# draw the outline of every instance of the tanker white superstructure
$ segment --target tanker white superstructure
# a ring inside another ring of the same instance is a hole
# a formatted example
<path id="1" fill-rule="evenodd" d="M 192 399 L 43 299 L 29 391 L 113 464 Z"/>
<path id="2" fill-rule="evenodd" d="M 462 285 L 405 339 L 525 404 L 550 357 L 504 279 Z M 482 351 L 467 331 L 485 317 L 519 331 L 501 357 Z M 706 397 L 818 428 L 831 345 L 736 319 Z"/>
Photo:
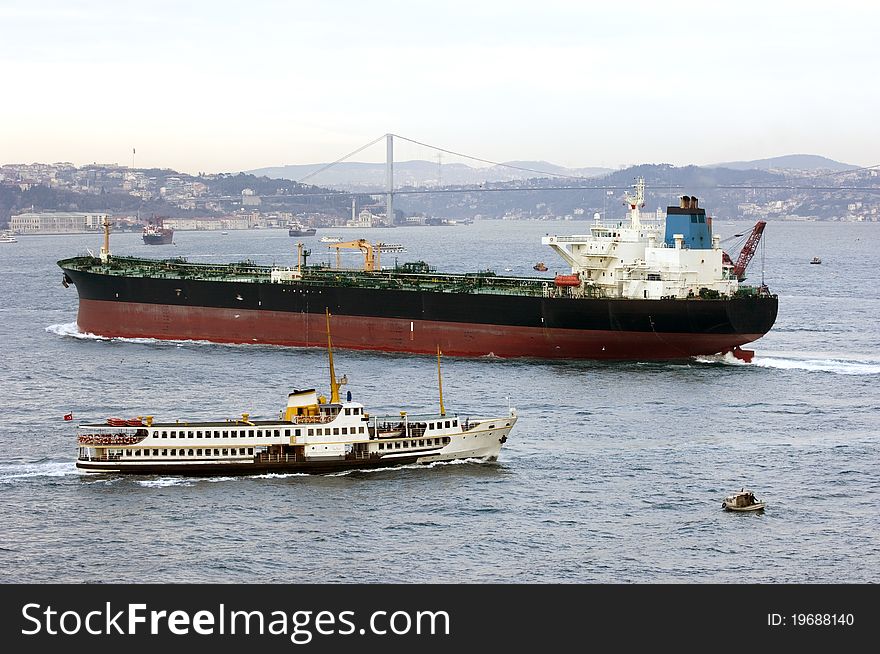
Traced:
<path id="1" fill-rule="evenodd" d="M 740 285 L 733 263 L 721 248 L 719 236 L 712 235 L 711 220 L 698 205 L 697 197 L 682 196 L 680 207 L 668 207 L 665 228 L 655 220 L 642 220 L 640 210 L 644 205 L 645 179 L 638 178 L 634 195 L 625 196 L 630 210 L 628 221 L 600 224 L 598 213 L 588 235 L 544 236 L 541 242 L 551 247 L 571 268 L 571 275 L 557 275 L 556 286 L 570 288 L 571 295 L 576 297 L 585 295 L 610 298 L 649 299 L 684 298 L 708 294 L 712 296 L 733 296 Z"/>

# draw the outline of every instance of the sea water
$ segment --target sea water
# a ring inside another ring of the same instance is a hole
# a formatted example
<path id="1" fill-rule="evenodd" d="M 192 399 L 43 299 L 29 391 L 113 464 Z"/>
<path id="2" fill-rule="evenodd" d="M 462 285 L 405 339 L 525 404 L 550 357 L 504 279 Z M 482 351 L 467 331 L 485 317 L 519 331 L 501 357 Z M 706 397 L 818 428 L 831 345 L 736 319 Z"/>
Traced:
<path id="1" fill-rule="evenodd" d="M 0 582 L 695 582 L 877 582 L 880 578 L 880 351 L 880 268 L 876 263 L 880 224 L 770 222 L 748 272 L 750 283 L 764 280 L 779 297 L 779 317 L 769 334 L 750 346 L 757 352 L 751 365 L 726 357 L 701 357 L 669 362 L 604 362 L 443 358 L 443 387 L 446 410 L 465 416 L 504 415 L 514 405 L 521 416 L 496 463 L 465 462 L 316 476 L 286 474 L 201 478 L 80 473 L 75 467 L 77 423 L 147 414 L 163 421 L 277 416 L 292 388 L 328 388 L 327 354 L 320 349 L 103 338 L 77 332 L 77 290 L 63 287 L 56 260 L 100 249 L 101 235 L 27 236 L 0 247 L 0 452 Z M 540 241 L 541 235 L 585 233 L 586 222 L 479 221 L 471 225 L 365 230 L 358 237 L 402 243 L 408 252 L 383 256 L 383 266 L 419 259 L 446 271 L 494 270 L 500 274 L 546 276 L 568 271 Z M 438 406 L 435 357 L 339 350 L 334 361 L 353 396 L 373 413 L 432 410 Z M 315 237 L 290 238 L 285 230 L 175 233 L 175 245 L 146 247 L 137 233 L 112 234 L 114 254 L 295 265 L 297 239 L 312 251 L 309 261 L 335 261 L 335 254 L 317 240 L 335 231 L 322 228 Z M 768 504 L 763 514 L 732 514 L 721 511 L 723 497 L 745 486 Z M 723 239 L 751 228 L 751 222 L 715 224 Z M 359 253 L 344 253 L 345 264 L 356 266 Z M 538 260 L 548 265 L 546 274 L 531 270 Z"/>

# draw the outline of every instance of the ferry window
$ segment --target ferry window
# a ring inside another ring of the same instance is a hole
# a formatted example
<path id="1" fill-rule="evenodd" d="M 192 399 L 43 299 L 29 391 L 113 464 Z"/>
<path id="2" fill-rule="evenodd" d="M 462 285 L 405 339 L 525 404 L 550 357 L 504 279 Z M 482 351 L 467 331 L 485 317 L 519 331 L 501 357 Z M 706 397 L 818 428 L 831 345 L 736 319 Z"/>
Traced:
<path id="1" fill-rule="evenodd" d="M 280 437 L 280 430 L 274 430 L 274 436 L 276 437 Z"/>
<path id="2" fill-rule="evenodd" d="M 197 449 L 196 452 L 196 456 L 202 457 L 202 449 Z"/>
<path id="3" fill-rule="evenodd" d="M 310 436 L 314 435 L 314 430 L 310 429 L 307 430 L 307 435 Z"/>
<path id="4" fill-rule="evenodd" d="M 419 440 L 419 446 L 421 447 L 425 445 L 425 444 L 424 440 Z"/>
<path id="5" fill-rule="evenodd" d="M 171 431 L 170 436 L 172 438 L 176 438 L 176 431 Z"/>
<path id="6" fill-rule="evenodd" d="M 360 408 L 355 408 L 354 410 L 353 408 L 353 413 L 356 415 L 361 413 L 361 412 Z"/>
<path id="7" fill-rule="evenodd" d="M 168 454 L 168 450 L 166 449 L 162 449 L 162 456 L 167 456 Z"/>
<path id="8" fill-rule="evenodd" d="M 188 452 L 189 457 L 194 455 L 194 451 L 195 450 L 191 449 Z"/>
<path id="9" fill-rule="evenodd" d="M 254 448 L 248 448 L 247 452 L 249 455 L 253 455 L 254 451 Z"/>
<path id="10" fill-rule="evenodd" d="M 136 456 L 140 456 L 140 450 L 135 450 L 133 454 Z"/>
<path id="11" fill-rule="evenodd" d="M 226 456 L 228 455 L 228 449 L 223 449 L 222 452 L 223 455 Z"/>
<path id="12" fill-rule="evenodd" d="M 351 415 L 351 409 L 349 408 L 345 408 L 345 415 Z"/>
<path id="13" fill-rule="evenodd" d="M 170 451 L 170 455 L 172 456 L 176 456 L 176 451 L 175 449 L 171 449 Z"/>
<path id="14" fill-rule="evenodd" d="M 445 421 L 445 427 L 448 428 L 450 427 L 450 421 Z"/>
<path id="15" fill-rule="evenodd" d="M 364 432 L 364 427 L 360 427 L 359 429 L 359 433 L 363 434 Z"/>
<path id="16" fill-rule="evenodd" d="M 429 429 L 434 429 L 434 423 L 432 422 L 430 423 L 429 424 Z"/>
<path id="17" fill-rule="evenodd" d="M 228 437 L 228 432 L 224 430 L 222 433 L 222 437 L 224 438 Z"/>
<path id="18" fill-rule="evenodd" d="M 340 435 L 340 432 L 339 428 L 334 428 L 333 431 L 333 435 Z"/>
<path id="19" fill-rule="evenodd" d="M 433 439 L 427 439 L 427 445 L 433 445 Z"/>
<path id="20" fill-rule="evenodd" d="M 284 431 L 285 437 L 289 437 L 290 435 L 290 429 L 285 429 Z"/>
<path id="21" fill-rule="evenodd" d="M 301 436 L 301 429 L 295 429 L 294 431 L 294 435 L 297 437 Z"/>
<path id="22" fill-rule="evenodd" d="M 348 429 L 347 427 L 343 427 L 342 429 L 342 433 L 343 435 L 347 435 L 348 433 Z"/>
<path id="23" fill-rule="evenodd" d="M 260 438 L 263 436 L 263 431 L 261 430 L 257 430 L 256 432 L 256 436 Z M 252 433 L 252 430 L 250 430 L 249 433 Z"/>
<path id="24" fill-rule="evenodd" d="M 202 433 L 201 431 L 197 431 L 196 433 L 196 437 L 198 438 L 202 438 Z"/>
<path id="25" fill-rule="evenodd" d="M 384 445 L 383 443 L 379 443 L 378 448 L 380 450 L 384 450 Z"/>
<path id="26" fill-rule="evenodd" d="M 395 443 L 395 447 L 396 449 L 400 449 L 402 446 L 401 441 L 400 443 L 399 441 Z"/>
<path id="27" fill-rule="evenodd" d="M 194 436 L 194 432 L 190 431 L 187 432 L 187 437 L 189 438 L 193 438 Z"/>
<path id="28" fill-rule="evenodd" d="M 457 426 L 458 423 L 457 420 L 453 420 L 452 422 L 452 426 L 454 427 Z"/>
<path id="29" fill-rule="evenodd" d="M 219 438 L 220 437 L 220 433 L 219 431 L 215 431 L 214 430 L 213 435 L 215 438 Z"/>
<path id="30" fill-rule="evenodd" d="M 219 456 L 220 454 L 220 450 L 218 449 L 214 449 L 213 452 L 214 456 Z"/>
<path id="31" fill-rule="evenodd" d="M 317 428 L 316 431 L 316 435 L 320 436 L 323 435 L 323 429 L 321 428 Z"/>

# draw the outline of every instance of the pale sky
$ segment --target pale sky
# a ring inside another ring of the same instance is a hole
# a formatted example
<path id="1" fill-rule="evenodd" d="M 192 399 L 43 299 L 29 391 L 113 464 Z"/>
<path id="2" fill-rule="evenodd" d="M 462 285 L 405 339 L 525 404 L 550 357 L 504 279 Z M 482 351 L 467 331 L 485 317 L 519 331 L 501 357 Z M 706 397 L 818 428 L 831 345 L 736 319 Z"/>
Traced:
<path id="1" fill-rule="evenodd" d="M 0 163 L 58 162 L 131 164 L 134 147 L 136 167 L 168 167 L 187 172 L 232 172 L 266 166 L 331 161 L 388 132 L 492 160 L 544 160 L 566 166 L 618 166 L 639 163 L 702 164 L 809 152 L 863 167 L 880 163 L 880 40 L 880 2 L 677 1 L 637 2 L 436 0 L 432 2 L 252 0 L 246 1 L 0 0 L 0 68 L 4 92 L 0 101 Z M 437 153 L 400 145 L 395 159 L 434 159 Z M 384 145 L 380 143 L 352 160 L 384 161 Z"/>

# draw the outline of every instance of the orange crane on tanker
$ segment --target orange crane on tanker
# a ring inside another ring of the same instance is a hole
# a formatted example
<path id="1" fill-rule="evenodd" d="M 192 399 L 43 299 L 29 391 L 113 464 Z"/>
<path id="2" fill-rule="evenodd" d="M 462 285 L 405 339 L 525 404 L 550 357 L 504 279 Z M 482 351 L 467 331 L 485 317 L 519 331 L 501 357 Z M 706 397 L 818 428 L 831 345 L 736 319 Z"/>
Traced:
<path id="1" fill-rule="evenodd" d="M 766 221 L 757 221 L 741 250 L 735 263 L 734 263 L 726 250 L 723 254 L 723 260 L 724 264 L 730 265 L 739 282 L 745 281 L 745 271 L 756 251 L 766 225 Z M 737 234 L 736 237 L 741 237 L 743 234 Z"/>

